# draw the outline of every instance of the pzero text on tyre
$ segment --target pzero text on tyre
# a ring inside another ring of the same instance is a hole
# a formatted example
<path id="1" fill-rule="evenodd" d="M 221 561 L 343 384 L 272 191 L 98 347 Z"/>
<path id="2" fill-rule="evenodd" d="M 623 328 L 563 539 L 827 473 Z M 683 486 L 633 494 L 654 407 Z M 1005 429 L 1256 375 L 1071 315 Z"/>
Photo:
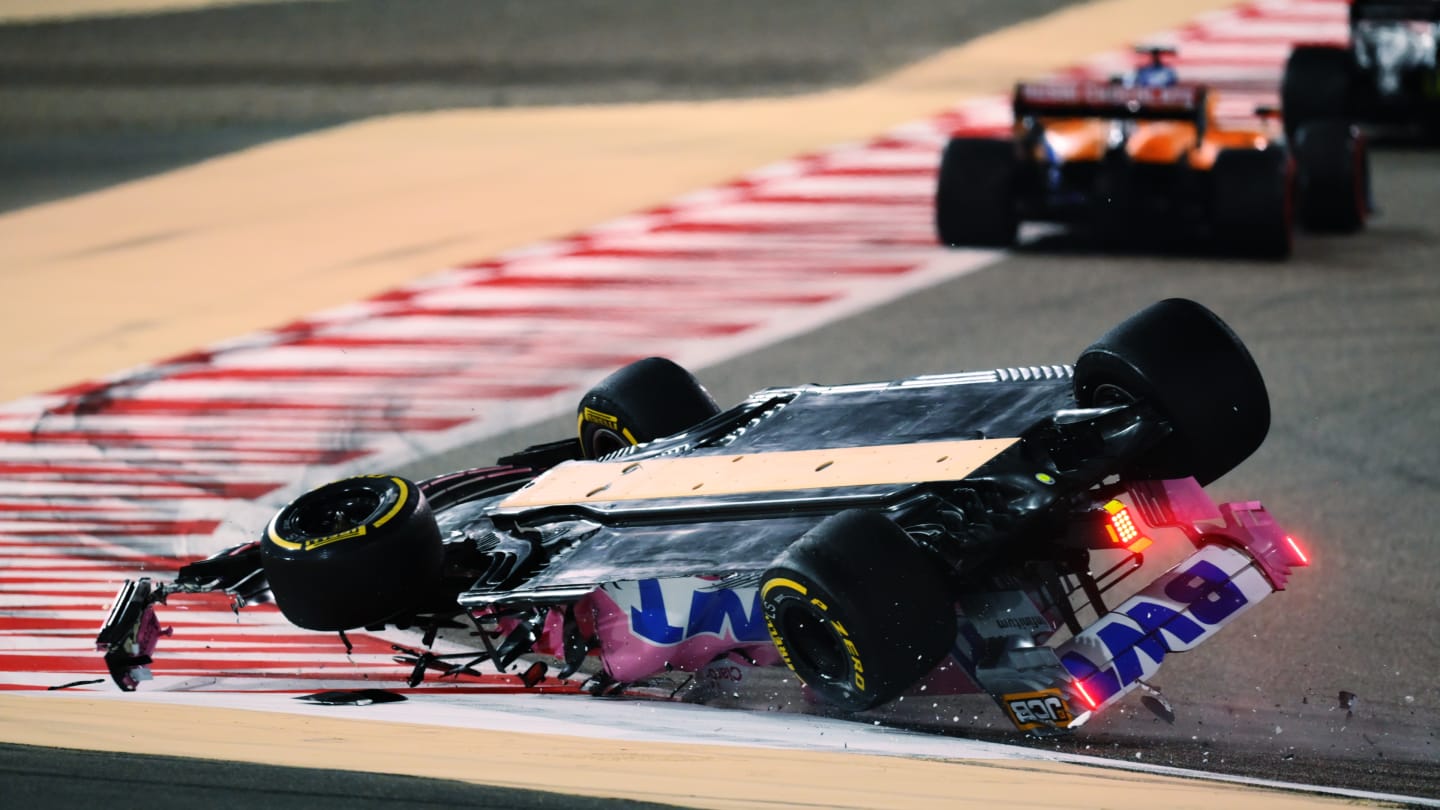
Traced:
<path id="1" fill-rule="evenodd" d="M 596 385 L 582 398 L 577 411 L 577 427 L 584 457 L 594 459 L 623 448 L 685 431 L 719 412 L 718 404 L 688 370 L 665 358 L 651 357 L 634 362 L 616 371 Z"/>
<path id="2" fill-rule="evenodd" d="M 1155 409 L 1167 420 L 1173 432 L 1129 471 L 1130 478 L 1196 478 L 1203 486 L 1225 474 L 1258 449 L 1269 429 L 1270 412 L 1267 387 L 1248 350 L 1227 324 L 1205 307 L 1191 300 L 1166 299 L 1140 310 L 1101 337 L 1081 354 L 1075 366 L 1074 384 L 1077 401 L 1086 408 L 1140 400 Z"/>
<path id="3" fill-rule="evenodd" d="M 378 475 L 349 478 L 327 484 L 303 495 L 280 510 L 268 525 L 261 540 L 262 563 L 278 607 L 290 622 L 306 629 L 332 631 L 377 624 L 413 608 L 440 584 L 444 553 L 439 530 L 428 502 L 415 483 L 397 476 Z"/>
<path id="4" fill-rule="evenodd" d="M 954 605 L 938 556 L 914 543 L 900 526 L 879 512 L 855 509 L 838 513 L 824 520 L 784 552 L 762 576 L 761 593 L 768 629 L 785 663 L 824 701 L 848 710 L 863 711 L 894 699 L 928 673 L 953 645 L 957 626 Z"/>

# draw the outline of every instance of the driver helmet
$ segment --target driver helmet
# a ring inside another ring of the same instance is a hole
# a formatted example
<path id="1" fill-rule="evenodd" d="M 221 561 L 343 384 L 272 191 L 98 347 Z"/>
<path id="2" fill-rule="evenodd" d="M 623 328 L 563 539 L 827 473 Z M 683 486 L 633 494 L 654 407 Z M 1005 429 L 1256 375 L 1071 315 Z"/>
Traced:
<path id="1" fill-rule="evenodd" d="M 1163 64 L 1150 64 L 1141 67 L 1136 70 L 1133 77 L 1133 86 L 1140 87 L 1169 87 L 1178 84 L 1179 78 L 1177 73 L 1173 67 Z"/>

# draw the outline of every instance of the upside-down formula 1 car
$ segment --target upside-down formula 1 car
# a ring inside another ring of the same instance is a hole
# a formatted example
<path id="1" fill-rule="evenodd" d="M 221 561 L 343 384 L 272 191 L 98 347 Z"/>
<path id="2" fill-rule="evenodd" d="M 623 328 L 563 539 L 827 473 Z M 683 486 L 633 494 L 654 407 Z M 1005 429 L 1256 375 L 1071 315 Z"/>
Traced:
<path id="1" fill-rule="evenodd" d="M 1021 731 L 1071 730 L 1151 679 L 1168 655 L 1194 648 L 1285 584 L 1307 556 L 1258 501 L 1215 503 L 1202 488 L 1250 456 L 1268 431 L 1269 407 L 1264 381 L 1244 345 L 1213 312 L 1187 299 L 1167 299 L 1138 312 L 1085 349 L 1075 364 L 919 376 L 890 382 L 769 388 L 722 412 L 691 374 L 668 360 L 649 357 L 613 373 L 581 399 L 576 438 L 527 449 L 492 466 L 415 482 L 393 475 L 358 476 L 321 486 L 280 509 L 256 541 L 184 567 L 174 582 L 126 582 L 97 640 L 118 685 L 129 690 L 145 677 L 161 633 L 156 606 L 185 592 L 224 591 L 242 603 L 272 596 L 284 616 L 302 628 L 331 632 L 390 624 L 433 628 L 454 620 L 474 623 L 476 656 L 504 670 L 524 655 L 605 695 L 673 670 L 695 672 L 714 665 L 790 667 L 816 699 L 844 710 L 863 711 L 911 694 L 988 693 Z M 1167 556 L 1179 563 L 1141 580 Z"/>
<path id="2" fill-rule="evenodd" d="M 1342 232 L 1361 229 L 1368 214 L 1368 165 L 1364 142 L 1350 125 L 1334 120 L 1308 125 L 1290 150 L 1278 127 L 1228 128 L 1215 116 L 1215 94 L 1205 85 L 1179 83 L 1172 68 L 1161 60 L 1171 50 L 1150 47 L 1151 62 L 1125 80 L 1019 83 L 1013 92 L 1014 130 L 1009 138 L 951 137 L 943 152 L 936 189 L 935 218 L 939 242 L 953 246 L 1005 247 L 1014 243 L 1022 221 L 1060 222 L 1089 228 L 1109 241 L 1129 241 L 1142 232 L 1206 236 L 1225 253 L 1281 259 L 1290 254 L 1295 214 L 1305 228 Z"/>
<path id="3" fill-rule="evenodd" d="M 1353 0 L 1349 12 L 1349 45 L 1305 44 L 1295 46 L 1287 60 L 1282 83 L 1282 108 L 1286 129 L 1295 137 L 1301 127 L 1314 123 L 1336 121 L 1397 125 L 1418 125 L 1440 136 L 1440 0 Z"/>

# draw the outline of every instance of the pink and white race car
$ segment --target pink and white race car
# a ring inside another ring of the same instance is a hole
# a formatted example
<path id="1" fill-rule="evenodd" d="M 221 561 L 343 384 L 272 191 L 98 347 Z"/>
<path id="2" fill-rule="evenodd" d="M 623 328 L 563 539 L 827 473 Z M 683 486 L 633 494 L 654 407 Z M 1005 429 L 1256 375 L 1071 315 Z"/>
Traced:
<path id="1" fill-rule="evenodd" d="M 587 671 L 592 691 L 607 695 L 662 672 L 788 665 L 819 700 L 849 711 L 869 710 L 909 693 L 989 693 L 1022 732 L 1073 728 L 1144 683 L 1171 653 L 1190 650 L 1288 582 L 1291 569 L 1308 563 L 1299 546 L 1257 501 L 1215 504 L 1202 488 L 1250 456 L 1268 432 L 1270 405 L 1262 378 L 1244 345 L 1217 316 L 1193 301 L 1170 298 L 1139 311 L 1083 351 L 1075 364 L 927 375 L 889 382 L 768 388 L 723 412 L 688 371 L 654 357 L 622 368 L 592 389 L 578 405 L 578 437 L 527 449 L 490 466 L 416 482 L 392 475 L 356 476 L 314 489 L 281 509 L 253 542 L 183 568 L 174 582 L 127 582 L 97 640 L 118 685 L 133 690 L 161 637 L 156 605 L 185 592 L 224 591 L 241 603 L 268 598 L 298 627 L 330 632 L 392 624 L 429 629 L 469 622 L 477 632 L 473 658 L 505 670 L 523 657 L 559 665 L 562 677 Z M 440 658 L 423 653 L 415 677 Z M 1137 574 L 1179 560 L 1147 581 Z"/>

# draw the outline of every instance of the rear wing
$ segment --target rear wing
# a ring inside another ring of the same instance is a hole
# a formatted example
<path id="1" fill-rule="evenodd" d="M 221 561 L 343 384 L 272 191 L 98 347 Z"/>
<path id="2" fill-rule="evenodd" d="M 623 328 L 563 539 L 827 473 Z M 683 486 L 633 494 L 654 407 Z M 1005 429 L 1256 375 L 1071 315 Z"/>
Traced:
<path id="1" fill-rule="evenodd" d="M 1130 120 L 1170 120 L 1191 122 L 1203 127 L 1209 88 L 1198 85 L 1178 85 L 1167 87 L 1129 87 L 1117 84 L 1090 82 L 1052 83 L 1018 83 L 1014 92 L 1014 111 L 1017 122 L 1028 117 L 1095 118 Z"/>
<path id="2" fill-rule="evenodd" d="M 1440 0 L 1378 0 L 1371 2 L 1364 0 L 1358 0 L 1350 5 L 1350 19 L 1352 23 L 1360 21 L 1423 21 L 1440 22 Z"/>

